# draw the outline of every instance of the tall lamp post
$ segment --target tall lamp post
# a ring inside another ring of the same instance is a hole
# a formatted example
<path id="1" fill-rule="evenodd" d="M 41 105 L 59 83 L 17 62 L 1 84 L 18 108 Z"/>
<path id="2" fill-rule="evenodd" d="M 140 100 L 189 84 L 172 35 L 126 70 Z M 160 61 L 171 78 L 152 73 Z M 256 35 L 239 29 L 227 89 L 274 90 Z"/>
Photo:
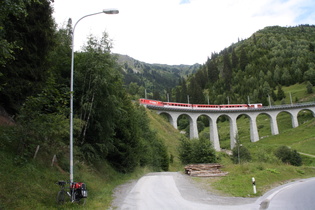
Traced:
<path id="1" fill-rule="evenodd" d="M 80 18 L 75 24 L 72 31 L 72 46 L 71 65 L 71 75 L 70 94 L 70 181 L 72 184 L 73 180 L 73 93 L 74 73 L 74 34 L 76 26 L 79 22 L 80 21 L 85 18 L 91 16 L 104 13 L 107 14 L 117 14 L 120 12 L 116 9 L 105 9 L 101 12 L 95 13 L 86 15 Z"/>

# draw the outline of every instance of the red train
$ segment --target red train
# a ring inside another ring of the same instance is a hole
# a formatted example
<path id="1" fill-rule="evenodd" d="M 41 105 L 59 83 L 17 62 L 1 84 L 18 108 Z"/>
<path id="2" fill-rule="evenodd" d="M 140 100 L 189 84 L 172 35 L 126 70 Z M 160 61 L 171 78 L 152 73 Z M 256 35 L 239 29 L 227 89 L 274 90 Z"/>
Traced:
<path id="1" fill-rule="evenodd" d="M 236 110 L 240 109 L 257 108 L 261 108 L 262 106 L 262 104 L 261 103 L 255 104 L 235 104 L 221 105 L 217 105 L 197 104 L 191 104 L 172 102 L 164 102 L 156 100 L 146 99 L 141 98 L 140 100 L 139 98 L 139 103 L 143 105 L 148 105 L 165 107 L 170 108 L 196 109 L 196 110 L 200 109 L 201 110 Z"/>

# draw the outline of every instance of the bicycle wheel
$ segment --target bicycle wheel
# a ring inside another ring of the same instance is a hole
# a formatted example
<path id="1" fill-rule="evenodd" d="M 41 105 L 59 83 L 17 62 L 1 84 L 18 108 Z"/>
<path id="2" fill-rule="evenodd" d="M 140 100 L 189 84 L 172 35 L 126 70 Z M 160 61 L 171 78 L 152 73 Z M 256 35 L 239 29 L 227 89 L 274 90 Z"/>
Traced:
<path id="1" fill-rule="evenodd" d="M 58 192 L 57 197 L 57 204 L 62 205 L 64 204 L 65 200 L 66 192 L 63 190 L 62 190 Z"/>
<path id="2" fill-rule="evenodd" d="M 77 203 L 80 205 L 85 205 L 86 201 L 86 198 L 81 198 L 77 200 Z"/>

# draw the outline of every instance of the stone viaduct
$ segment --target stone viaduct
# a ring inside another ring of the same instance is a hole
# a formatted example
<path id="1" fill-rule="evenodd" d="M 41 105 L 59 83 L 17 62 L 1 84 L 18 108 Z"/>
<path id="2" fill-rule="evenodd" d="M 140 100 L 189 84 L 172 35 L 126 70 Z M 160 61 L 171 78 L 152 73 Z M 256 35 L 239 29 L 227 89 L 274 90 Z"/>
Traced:
<path id="1" fill-rule="evenodd" d="M 169 108 L 161 107 L 157 106 L 147 105 L 147 108 L 154 110 L 156 110 L 158 114 L 165 114 L 169 117 L 169 121 L 177 130 L 177 120 L 180 115 L 187 115 L 189 119 L 190 123 L 190 138 L 198 138 L 197 119 L 201 116 L 206 116 L 209 118 L 210 126 L 210 139 L 216 151 L 220 151 L 219 134 L 218 136 L 217 120 L 220 116 L 224 115 L 229 118 L 230 126 L 230 145 L 233 149 L 236 143 L 236 138 L 238 133 L 237 126 L 237 118 L 241 115 L 245 115 L 249 118 L 250 124 L 250 139 L 252 143 L 260 140 L 257 126 L 256 121 L 257 116 L 261 114 L 265 114 L 270 117 L 271 129 L 271 134 L 274 135 L 280 134 L 279 133 L 277 121 L 277 115 L 282 112 L 286 112 L 290 114 L 292 121 L 292 127 L 294 128 L 299 125 L 298 120 L 298 113 L 303 110 L 310 110 L 315 118 L 315 102 L 308 103 L 287 105 L 273 106 L 253 109 L 239 110 L 197 110 L 191 109 L 173 108 Z"/>

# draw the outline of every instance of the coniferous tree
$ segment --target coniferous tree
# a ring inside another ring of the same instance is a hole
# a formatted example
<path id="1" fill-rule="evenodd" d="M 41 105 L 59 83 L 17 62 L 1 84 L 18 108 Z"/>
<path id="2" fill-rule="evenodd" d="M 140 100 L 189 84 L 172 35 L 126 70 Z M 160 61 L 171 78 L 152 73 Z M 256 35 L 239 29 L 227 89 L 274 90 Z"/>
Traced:
<path id="1" fill-rule="evenodd" d="M 190 98 L 190 103 L 197 104 L 203 104 L 205 102 L 203 93 L 202 89 L 194 77 L 193 79 L 191 79 L 189 86 L 188 91 Z"/>
<path id="2" fill-rule="evenodd" d="M 235 52 L 235 48 L 233 48 L 232 53 L 232 68 L 235 69 L 238 67 L 238 58 Z"/>
<path id="3" fill-rule="evenodd" d="M 279 85 L 277 91 L 277 96 L 278 100 L 281 100 L 285 98 L 285 94 L 281 86 L 282 85 Z"/>
<path id="4" fill-rule="evenodd" d="M 183 78 L 182 77 L 181 88 L 181 97 L 179 102 L 183 103 L 187 103 L 187 95 L 188 93 L 185 79 Z"/>
<path id="5" fill-rule="evenodd" d="M 214 58 L 210 59 L 208 58 L 207 62 L 206 63 L 207 68 L 208 72 L 208 78 L 210 83 L 213 84 L 218 80 L 219 76 L 219 71 Z"/>
<path id="6" fill-rule="evenodd" d="M 226 49 L 223 53 L 223 65 L 222 78 L 224 79 L 225 85 L 227 89 L 228 90 L 229 90 L 231 86 L 232 76 L 232 68 L 228 52 L 227 51 Z"/>
<path id="7" fill-rule="evenodd" d="M 239 57 L 240 61 L 239 60 L 240 69 L 243 71 L 245 71 L 245 69 L 249 62 L 248 59 L 245 49 L 244 45 L 243 47 L 242 45 L 240 53 L 240 59 Z"/>
<path id="8" fill-rule="evenodd" d="M 180 102 L 181 100 L 181 93 L 180 86 L 176 86 L 178 87 L 175 87 L 175 102 Z"/>
<path id="9" fill-rule="evenodd" d="M 195 79 L 199 86 L 203 89 L 205 88 L 208 81 L 207 78 L 208 78 L 206 69 L 203 65 L 196 73 L 194 76 Z"/>
<path id="10" fill-rule="evenodd" d="M 309 46 L 309 50 L 310 52 L 314 52 L 314 44 L 310 43 Z"/>

